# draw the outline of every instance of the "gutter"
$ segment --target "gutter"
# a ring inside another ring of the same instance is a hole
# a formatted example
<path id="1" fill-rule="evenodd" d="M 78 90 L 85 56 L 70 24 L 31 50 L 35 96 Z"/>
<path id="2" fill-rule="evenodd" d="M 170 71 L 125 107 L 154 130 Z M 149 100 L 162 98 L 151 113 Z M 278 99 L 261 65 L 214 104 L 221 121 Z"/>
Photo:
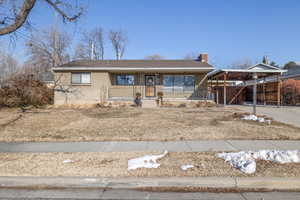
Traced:
<path id="1" fill-rule="evenodd" d="M 203 67 L 199 68 L 193 67 L 152 67 L 142 67 L 144 68 L 138 67 L 95 67 L 56 67 L 51 69 L 54 71 L 87 71 L 85 70 L 92 71 L 166 71 L 171 70 L 178 71 L 210 71 L 214 69 L 215 68 L 207 67 Z"/>

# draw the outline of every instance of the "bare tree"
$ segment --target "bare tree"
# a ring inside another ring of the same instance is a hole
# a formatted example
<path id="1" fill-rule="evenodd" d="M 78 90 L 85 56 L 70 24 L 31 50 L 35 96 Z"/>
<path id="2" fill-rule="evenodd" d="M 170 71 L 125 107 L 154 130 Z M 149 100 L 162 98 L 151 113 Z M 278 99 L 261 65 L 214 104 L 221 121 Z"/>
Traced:
<path id="1" fill-rule="evenodd" d="M 98 27 L 88 32 L 84 32 L 82 36 L 82 42 L 77 45 L 74 58 L 77 59 L 88 59 L 103 60 L 104 58 L 104 33 L 102 28 Z"/>
<path id="2" fill-rule="evenodd" d="M 34 72 L 38 74 L 49 71 L 53 67 L 63 64 L 69 61 L 70 57 L 68 52 L 71 42 L 69 35 L 65 32 L 61 32 L 56 28 L 51 28 L 51 29 L 31 35 L 31 37 L 26 43 L 29 59 L 26 64 L 32 67 Z"/>
<path id="3" fill-rule="evenodd" d="M 5 52 L 6 51 L 1 51 L 0 54 L 0 86 L 3 81 L 10 78 L 10 76 L 17 72 L 18 68 L 18 63 L 16 59 L 11 55 Z"/>
<path id="4" fill-rule="evenodd" d="M 200 55 L 194 52 L 192 52 L 187 54 L 186 54 L 183 59 L 186 60 L 196 60 L 198 57 Z"/>
<path id="5" fill-rule="evenodd" d="M 32 11 L 34 7 L 36 7 L 38 0 L 4 0 L 0 0 L 0 35 L 4 35 L 9 34 L 14 32 L 23 26 L 28 20 L 29 15 Z M 67 21 L 72 22 L 77 20 L 83 13 L 83 7 L 79 5 L 74 1 L 61 0 L 39 0 L 44 2 L 56 11 L 62 18 L 64 22 Z"/>
<path id="6" fill-rule="evenodd" d="M 148 60 L 163 60 L 164 58 L 164 57 L 158 54 L 155 54 L 147 56 L 143 59 Z"/>
<path id="7" fill-rule="evenodd" d="M 128 39 L 127 35 L 124 31 L 120 30 L 114 31 L 115 30 L 111 30 L 109 34 L 109 38 L 113 47 L 114 51 L 115 51 L 116 59 L 118 60 L 122 59 L 123 56 L 126 48 L 127 47 Z"/>
<path id="8" fill-rule="evenodd" d="M 247 58 L 246 58 L 244 59 L 243 59 L 236 61 L 232 63 L 231 68 L 241 69 L 245 69 L 252 66 L 252 62 L 251 59 Z"/>
<path id="9" fill-rule="evenodd" d="M 89 60 L 90 58 L 90 49 L 87 49 L 86 46 L 81 43 L 77 44 L 77 45 L 75 49 L 75 52 L 73 58 L 75 60 Z"/>

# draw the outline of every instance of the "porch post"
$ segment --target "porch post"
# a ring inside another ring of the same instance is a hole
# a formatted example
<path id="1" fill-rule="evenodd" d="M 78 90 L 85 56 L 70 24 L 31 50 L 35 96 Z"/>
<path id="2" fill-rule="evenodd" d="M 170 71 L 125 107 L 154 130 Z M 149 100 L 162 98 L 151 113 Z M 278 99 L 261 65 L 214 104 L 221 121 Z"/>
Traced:
<path id="1" fill-rule="evenodd" d="M 224 88 L 223 87 L 224 93 L 223 91 L 224 95 L 223 93 L 224 100 L 223 104 L 224 102 L 224 106 L 226 106 L 227 102 L 226 86 L 227 76 L 227 72 L 225 72 L 224 76 L 224 80 L 223 84 Z"/>
<path id="2" fill-rule="evenodd" d="M 254 82 L 253 89 L 253 114 L 256 115 L 256 111 L 257 99 L 257 75 L 255 72 L 253 75 Z"/>

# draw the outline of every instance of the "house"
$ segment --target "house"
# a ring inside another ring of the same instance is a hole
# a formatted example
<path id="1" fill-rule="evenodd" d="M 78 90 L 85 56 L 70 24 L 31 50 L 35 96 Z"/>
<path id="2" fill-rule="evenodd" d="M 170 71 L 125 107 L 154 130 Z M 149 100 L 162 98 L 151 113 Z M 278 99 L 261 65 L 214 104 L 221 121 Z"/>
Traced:
<path id="1" fill-rule="evenodd" d="M 214 69 L 212 65 L 208 64 L 208 54 L 201 54 L 197 60 L 87 60 L 75 61 L 53 68 L 56 83 L 55 96 L 54 100 L 56 105 L 61 104 L 93 104 L 103 102 L 108 102 L 125 101 L 132 102 L 136 95 L 136 93 L 140 93 L 143 100 L 153 100 L 157 98 L 157 92 L 163 92 L 164 99 L 175 100 L 202 100 L 207 98 L 207 92 L 206 75 Z"/>
<path id="2" fill-rule="evenodd" d="M 286 67 L 287 70 L 289 70 L 285 73 L 284 74 L 283 79 L 289 79 L 300 80 L 300 62 L 296 62 L 293 64 L 291 64 Z"/>

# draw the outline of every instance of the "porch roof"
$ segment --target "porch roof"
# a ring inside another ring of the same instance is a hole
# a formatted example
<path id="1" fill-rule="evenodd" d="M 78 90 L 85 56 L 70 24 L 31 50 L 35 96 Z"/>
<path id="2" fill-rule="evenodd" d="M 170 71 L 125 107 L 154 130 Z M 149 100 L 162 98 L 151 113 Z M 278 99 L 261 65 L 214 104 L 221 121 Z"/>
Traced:
<path id="1" fill-rule="evenodd" d="M 110 71 L 114 72 L 114 71 L 118 72 L 122 71 L 127 72 L 131 71 L 134 72 L 143 72 L 141 71 L 148 72 L 146 71 L 155 72 L 210 72 L 215 68 L 210 64 L 203 62 L 198 61 L 200 60 L 96 60 L 98 61 L 90 60 L 81 60 L 79 61 L 75 61 L 53 68 L 53 71 L 81 71 L 85 70 L 92 71 Z"/>

